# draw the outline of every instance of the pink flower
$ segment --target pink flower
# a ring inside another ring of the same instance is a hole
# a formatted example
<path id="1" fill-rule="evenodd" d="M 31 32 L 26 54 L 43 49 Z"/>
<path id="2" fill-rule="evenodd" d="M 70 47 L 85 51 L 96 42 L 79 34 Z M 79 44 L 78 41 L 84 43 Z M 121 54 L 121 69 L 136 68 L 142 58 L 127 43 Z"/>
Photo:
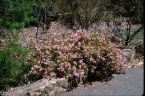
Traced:
<path id="1" fill-rule="evenodd" d="M 73 61 L 73 64 L 77 65 L 77 62 L 75 61 Z"/>
<path id="2" fill-rule="evenodd" d="M 62 68 L 57 68 L 58 71 L 62 70 L 60 69 Z"/>
<path id="3" fill-rule="evenodd" d="M 60 60 L 57 60 L 57 63 L 60 63 Z"/>
<path id="4" fill-rule="evenodd" d="M 41 67 L 36 65 L 35 64 L 34 68 L 39 69 Z"/>
<path id="5" fill-rule="evenodd" d="M 79 77 L 79 74 L 77 73 L 73 74 L 77 77 Z"/>
<path id="6" fill-rule="evenodd" d="M 68 67 L 68 70 L 71 70 L 71 67 Z"/>
<path id="7" fill-rule="evenodd" d="M 75 71 L 77 69 L 75 67 L 71 67 L 73 68 L 71 69 Z"/>
<path id="8" fill-rule="evenodd" d="M 48 62 L 43 62 L 44 65 L 48 65 Z"/>
<path id="9" fill-rule="evenodd" d="M 79 68 L 82 68 L 81 64 L 80 66 L 79 64 Z"/>
<path id="10" fill-rule="evenodd" d="M 36 51 L 41 51 L 41 49 L 40 48 L 36 46 Z"/>
<path id="11" fill-rule="evenodd" d="M 73 77 L 73 75 L 69 74 L 68 77 L 72 79 Z"/>
<path id="12" fill-rule="evenodd" d="M 84 75 L 84 72 L 81 72 L 79 73 L 81 77 L 82 76 Z"/>
<path id="13" fill-rule="evenodd" d="M 81 42 L 78 42 L 78 46 L 80 47 L 81 46 Z"/>
<path id="14" fill-rule="evenodd" d="M 51 47 L 49 46 L 45 46 L 45 49 L 49 49 Z"/>

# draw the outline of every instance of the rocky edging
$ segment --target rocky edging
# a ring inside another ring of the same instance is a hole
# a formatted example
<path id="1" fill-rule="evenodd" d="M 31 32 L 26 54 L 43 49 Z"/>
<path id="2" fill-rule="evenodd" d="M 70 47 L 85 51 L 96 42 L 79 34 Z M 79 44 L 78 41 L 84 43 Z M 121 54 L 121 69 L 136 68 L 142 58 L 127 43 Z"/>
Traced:
<path id="1" fill-rule="evenodd" d="M 30 84 L 23 86 L 15 88 L 12 89 L 7 92 L 6 91 L 3 95 L 2 93 L 2 96 L 59 96 L 64 93 L 65 93 L 68 87 L 68 80 L 64 78 L 54 79 L 48 80 L 50 79 L 45 78 L 44 79 L 38 80 L 38 81 L 31 84 Z"/>

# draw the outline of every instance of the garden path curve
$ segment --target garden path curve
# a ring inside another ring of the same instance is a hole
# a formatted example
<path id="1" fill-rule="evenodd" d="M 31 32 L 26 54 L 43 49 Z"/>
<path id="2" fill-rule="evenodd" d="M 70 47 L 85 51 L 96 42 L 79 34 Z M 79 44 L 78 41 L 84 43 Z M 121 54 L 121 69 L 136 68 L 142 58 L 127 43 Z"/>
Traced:
<path id="1" fill-rule="evenodd" d="M 143 96 L 144 88 L 144 83 L 143 79 L 144 75 L 143 73 L 144 69 L 143 67 L 137 67 L 135 68 L 129 68 L 125 74 L 115 75 L 113 79 L 106 83 L 104 82 L 105 83 L 99 82 L 93 82 L 93 85 L 87 85 L 85 88 L 82 84 L 81 86 L 77 88 L 72 91 L 66 93 L 61 96 L 128 96 L 126 95 L 133 96 Z"/>

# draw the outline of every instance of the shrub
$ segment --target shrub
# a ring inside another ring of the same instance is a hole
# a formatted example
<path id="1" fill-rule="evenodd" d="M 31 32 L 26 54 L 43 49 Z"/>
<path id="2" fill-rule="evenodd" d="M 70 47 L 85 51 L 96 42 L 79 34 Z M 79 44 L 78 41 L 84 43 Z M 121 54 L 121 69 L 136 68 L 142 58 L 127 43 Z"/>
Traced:
<path id="1" fill-rule="evenodd" d="M 15 87 L 19 85 L 24 83 L 24 74 L 28 73 L 29 67 L 31 66 L 27 65 L 24 65 L 25 62 L 24 62 L 28 55 L 29 51 L 25 48 L 18 44 L 13 41 L 8 41 L 4 47 L 5 48 L 1 47 L 0 48 L 0 90 L 6 90 L 11 87 Z"/>
<path id="2" fill-rule="evenodd" d="M 118 72 L 124 67 L 123 62 L 123 53 L 120 49 L 116 48 L 116 44 L 111 43 L 109 39 L 107 39 L 109 35 L 105 35 L 101 34 L 87 32 L 86 30 L 78 30 L 75 32 L 73 32 L 67 35 L 66 38 L 56 39 L 57 38 L 52 38 L 48 41 L 39 40 L 38 43 L 34 46 L 30 46 L 35 49 L 33 53 L 34 54 L 31 54 L 30 62 L 34 64 L 34 65 L 26 76 L 29 81 L 32 81 L 37 80 L 42 78 L 46 78 L 59 77 L 59 78 L 64 77 L 71 79 L 76 78 L 80 78 L 80 77 L 92 75 L 93 76 L 95 75 L 96 78 L 100 78 L 102 79 L 116 72 Z"/>
<path id="3" fill-rule="evenodd" d="M 31 21 L 35 21 L 35 19 L 32 15 L 33 11 L 33 8 L 36 3 L 35 4 L 35 0 L 28 1 L 20 0 L 16 2 L 14 1 L 16 0 L 7 0 L 3 1 L 5 0 L 0 0 L 1 4 L 0 2 L 0 27 L 3 28 L 9 29 L 14 30 L 12 29 L 22 28 L 28 25 L 29 25 L 29 24 Z"/>

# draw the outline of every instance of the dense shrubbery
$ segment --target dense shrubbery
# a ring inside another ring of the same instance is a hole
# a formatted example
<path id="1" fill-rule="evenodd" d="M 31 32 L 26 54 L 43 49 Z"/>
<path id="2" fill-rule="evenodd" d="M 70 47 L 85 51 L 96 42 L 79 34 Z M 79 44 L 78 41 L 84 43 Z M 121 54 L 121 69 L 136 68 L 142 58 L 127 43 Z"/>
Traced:
<path id="1" fill-rule="evenodd" d="M 75 77 L 77 78 L 90 75 L 90 74 L 94 75 L 98 78 L 102 78 L 102 79 L 112 74 L 113 73 L 118 72 L 124 67 L 123 62 L 123 53 L 120 49 L 116 48 L 116 44 L 111 43 L 109 39 L 106 38 L 110 37 L 108 35 L 96 34 L 88 32 L 85 30 L 79 30 L 76 32 L 71 33 L 66 36 L 68 38 L 55 39 L 57 38 L 51 38 L 50 41 L 45 41 L 39 40 L 39 42 L 34 46 L 31 47 L 35 49 L 30 59 L 30 63 L 33 63 L 34 65 L 26 76 L 29 81 L 37 80 L 42 78 L 61 77 L 71 78 Z"/>
<path id="2" fill-rule="evenodd" d="M 30 22 L 35 20 L 33 16 L 32 17 L 33 12 L 33 8 L 35 4 L 35 0 L 18 0 L 17 2 L 14 0 L 0 0 L 1 4 L 0 2 L 0 28 L 14 29 L 18 28 L 22 28 L 29 25 Z"/>
<path id="3" fill-rule="evenodd" d="M 6 90 L 10 88 L 11 87 L 15 87 L 24 83 L 24 74 L 25 74 L 29 71 L 31 67 L 29 65 L 25 65 L 24 62 L 28 56 L 29 51 L 25 48 L 18 44 L 14 41 L 6 40 L 9 42 L 7 42 L 5 47 L 4 48 L 0 47 L 0 90 Z"/>

